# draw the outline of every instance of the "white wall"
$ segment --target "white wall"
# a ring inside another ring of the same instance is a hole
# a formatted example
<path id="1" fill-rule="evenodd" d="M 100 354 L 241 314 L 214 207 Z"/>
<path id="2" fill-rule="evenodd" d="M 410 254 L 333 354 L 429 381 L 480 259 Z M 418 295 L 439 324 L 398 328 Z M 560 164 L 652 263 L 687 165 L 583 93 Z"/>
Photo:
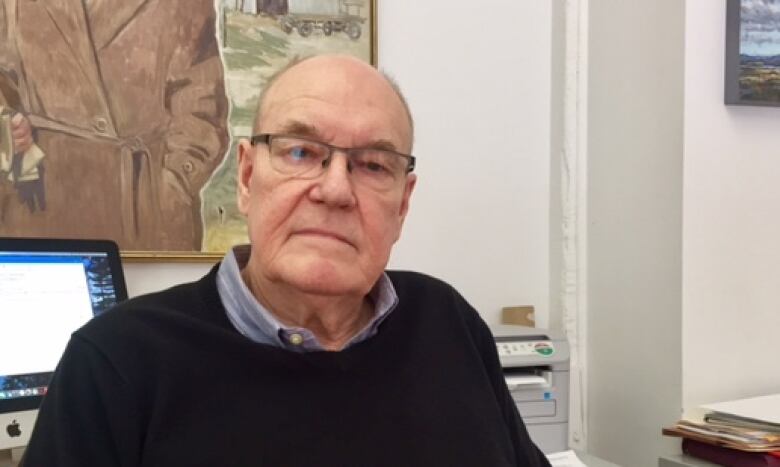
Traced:
<path id="1" fill-rule="evenodd" d="M 780 391 L 776 360 L 780 352 L 780 215 L 780 151 L 780 109 L 723 105 L 724 81 L 725 1 L 699 0 L 653 2 L 604 0 L 590 3 L 591 15 L 589 189 L 589 331 L 590 451 L 624 465 L 651 466 L 665 450 L 679 451 L 679 443 L 659 437 L 660 427 L 675 421 L 681 410 L 709 402 Z"/>
<path id="2" fill-rule="evenodd" d="M 410 103 L 416 122 L 417 140 L 414 151 L 417 156 L 419 180 L 405 231 L 391 260 L 391 267 L 424 271 L 449 281 L 491 322 L 497 322 L 501 306 L 530 304 L 537 307 L 537 324 L 544 326 L 548 320 L 549 286 L 549 199 L 551 7 L 549 2 L 496 0 L 489 2 L 392 0 L 379 2 L 379 65 L 397 78 Z"/>
<path id="3" fill-rule="evenodd" d="M 660 454 L 679 451 L 679 441 L 661 437 L 661 428 L 677 421 L 680 415 L 681 397 L 682 170 L 683 166 L 684 4 L 678 0 L 602 0 L 589 2 L 588 95 L 587 211 L 588 219 L 588 342 L 588 451 L 626 467 L 656 467 Z"/>
<path id="4" fill-rule="evenodd" d="M 133 263 L 124 261 L 123 267 L 129 295 L 131 297 L 164 289 L 177 284 L 196 280 L 207 273 L 213 265 L 212 263 Z"/>
<path id="5" fill-rule="evenodd" d="M 690 407 L 717 400 L 724 400 L 780 391 L 777 358 L 780 353 L 780 127 L 780 108 L 739 107 L 723 105 L 725 1 L 687 0 L 686 29 L 684 215 L 683 258 L 683 371 L 684 407 Z"/>
<path id="6" fill-rule="evenodd" d="M 501 306 L 535 304 L 539 325 L 547 324 L 549 293 L 549 194 L 551 7 L 548 2 L 523 2 L 495 0 L 488 5 L 474 2 L 388 0 L 378 1 L 378 64 L 398 80 L 410 103 L 416 122 L 418 169 L 419 180 L 403 236 L 391 260 L 391 267 L 418 270 L 443 278 L 456 286 L 489 322 L 497 322 Z M 128 282 L 131 293 L 144 292 L 200 276 L 209 266 L 188 264 L 166 265 L 128 264 Z"/>

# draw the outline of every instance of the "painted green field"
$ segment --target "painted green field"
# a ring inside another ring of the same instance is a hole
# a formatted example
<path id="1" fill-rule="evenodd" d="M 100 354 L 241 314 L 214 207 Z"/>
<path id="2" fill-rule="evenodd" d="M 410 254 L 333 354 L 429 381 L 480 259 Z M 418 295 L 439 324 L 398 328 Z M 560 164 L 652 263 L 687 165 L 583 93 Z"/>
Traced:
<path id="1" fill-rule="evenodd" d="M 739 81 L 740 91 L 740 96 L 742 100 L 780 103 L 780 69 L 773 67 L 749 66 L 741 66 Z"/>

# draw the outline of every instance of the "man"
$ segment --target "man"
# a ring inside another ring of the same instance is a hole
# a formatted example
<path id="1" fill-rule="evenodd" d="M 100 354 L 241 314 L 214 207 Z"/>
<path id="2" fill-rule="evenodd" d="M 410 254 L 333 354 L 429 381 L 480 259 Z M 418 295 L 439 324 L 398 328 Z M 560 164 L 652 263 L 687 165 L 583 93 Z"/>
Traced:
<path id="1" fill-rule="evenodd" d="M 549 466 L 530 439 L 504 382 L 492 335 L 475 310 L 451 287 L 433 278 L 410 272 L 384 272 L 393 243 L 398 239 L 415 183 L 411 117 L 401 95 L 379 72 L 358 60 L 342 56 L 321 56 L 298 62 L 275 78 L 261 98 L 254 136 L 239 145 L 238 206 L 248 219 L 251 247 L 237 247 L 201 281 L 129 301 L 94 320 L 74 334 L 43 403 L 27 454 L 27 467 L 42 465 L 326 466 Z"/>
<path id="2" fill-rule="evenodd" d="M 226 100 L 222 66 L 215 33 L 216 12 L 213 0 L 60 0 L 56 1 L 2 0 L 0 7 L 0 104 L 14 109 L 13 129 L 20 153 L 35 141 L 45 155 L 26 177 L 20 172 L 13 178 L 19 196 L 7 204 L 0 226 L 0 235 L 112 238 L 125 250 L 194 251 L 202 248 L 201 190 L 223 158 L 228 141 Z"/>

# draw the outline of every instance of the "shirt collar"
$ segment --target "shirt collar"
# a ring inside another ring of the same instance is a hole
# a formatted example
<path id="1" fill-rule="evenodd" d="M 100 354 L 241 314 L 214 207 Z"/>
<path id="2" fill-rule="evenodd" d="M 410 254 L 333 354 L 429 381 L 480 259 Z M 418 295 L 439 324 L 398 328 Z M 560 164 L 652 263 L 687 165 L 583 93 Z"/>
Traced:
<path id="1" fill-rule="evenodd" d="M 227 316 L 235 328 L 246 337 L 256 342 L 301 352 L 318 351 L 325 350 L 312 332 L 306 328 L 284 326 L 271 312 L 258 302 L 243 280 L 240 271 L 247 263 L 251 249 L 251 245 L 239 245 L 229 250 L 219 267 L 217 275 L 217 286 L 220 298 L 227 312 Z M 374 305 L 374 315 L 368 324 L 349 340 L 345 347 L 349 347 L 372 337 L 378 333 L 379 326 L 395 308 L 399 301 L 395 290 L 387 274 L 383 273 L 368 294 Z"/>

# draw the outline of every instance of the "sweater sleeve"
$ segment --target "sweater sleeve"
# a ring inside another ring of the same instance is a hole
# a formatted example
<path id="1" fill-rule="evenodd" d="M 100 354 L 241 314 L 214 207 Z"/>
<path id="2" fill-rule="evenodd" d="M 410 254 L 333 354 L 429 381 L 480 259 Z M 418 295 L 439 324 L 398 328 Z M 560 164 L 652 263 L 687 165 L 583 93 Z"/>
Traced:
<path id="1" fill-rule="evenodd" d="M 139 428 L 138 417 L 127 383 L 104 355 L 90 342 L 74 333 L 59 363 L 39 411 L 38 417 L 21 465 L 25 467 L 52 466 L 72 467 L 81 466 L 133 466 L 139 464 L 142 439 Z"/>
<path id="2" fill-rule="evenodd" d="M 527 429 L 520 415 L 515 402 L 506 384 L 494 339 L 486 323 L 485 323 L 474 309 L 474 324 L 477 344 L 495 392 L 497 400 L 502 412 L 511 438 L 515 446 L 516 458 L 518 467 L 551 467 L 546 457 L 531 439 Z"/>

